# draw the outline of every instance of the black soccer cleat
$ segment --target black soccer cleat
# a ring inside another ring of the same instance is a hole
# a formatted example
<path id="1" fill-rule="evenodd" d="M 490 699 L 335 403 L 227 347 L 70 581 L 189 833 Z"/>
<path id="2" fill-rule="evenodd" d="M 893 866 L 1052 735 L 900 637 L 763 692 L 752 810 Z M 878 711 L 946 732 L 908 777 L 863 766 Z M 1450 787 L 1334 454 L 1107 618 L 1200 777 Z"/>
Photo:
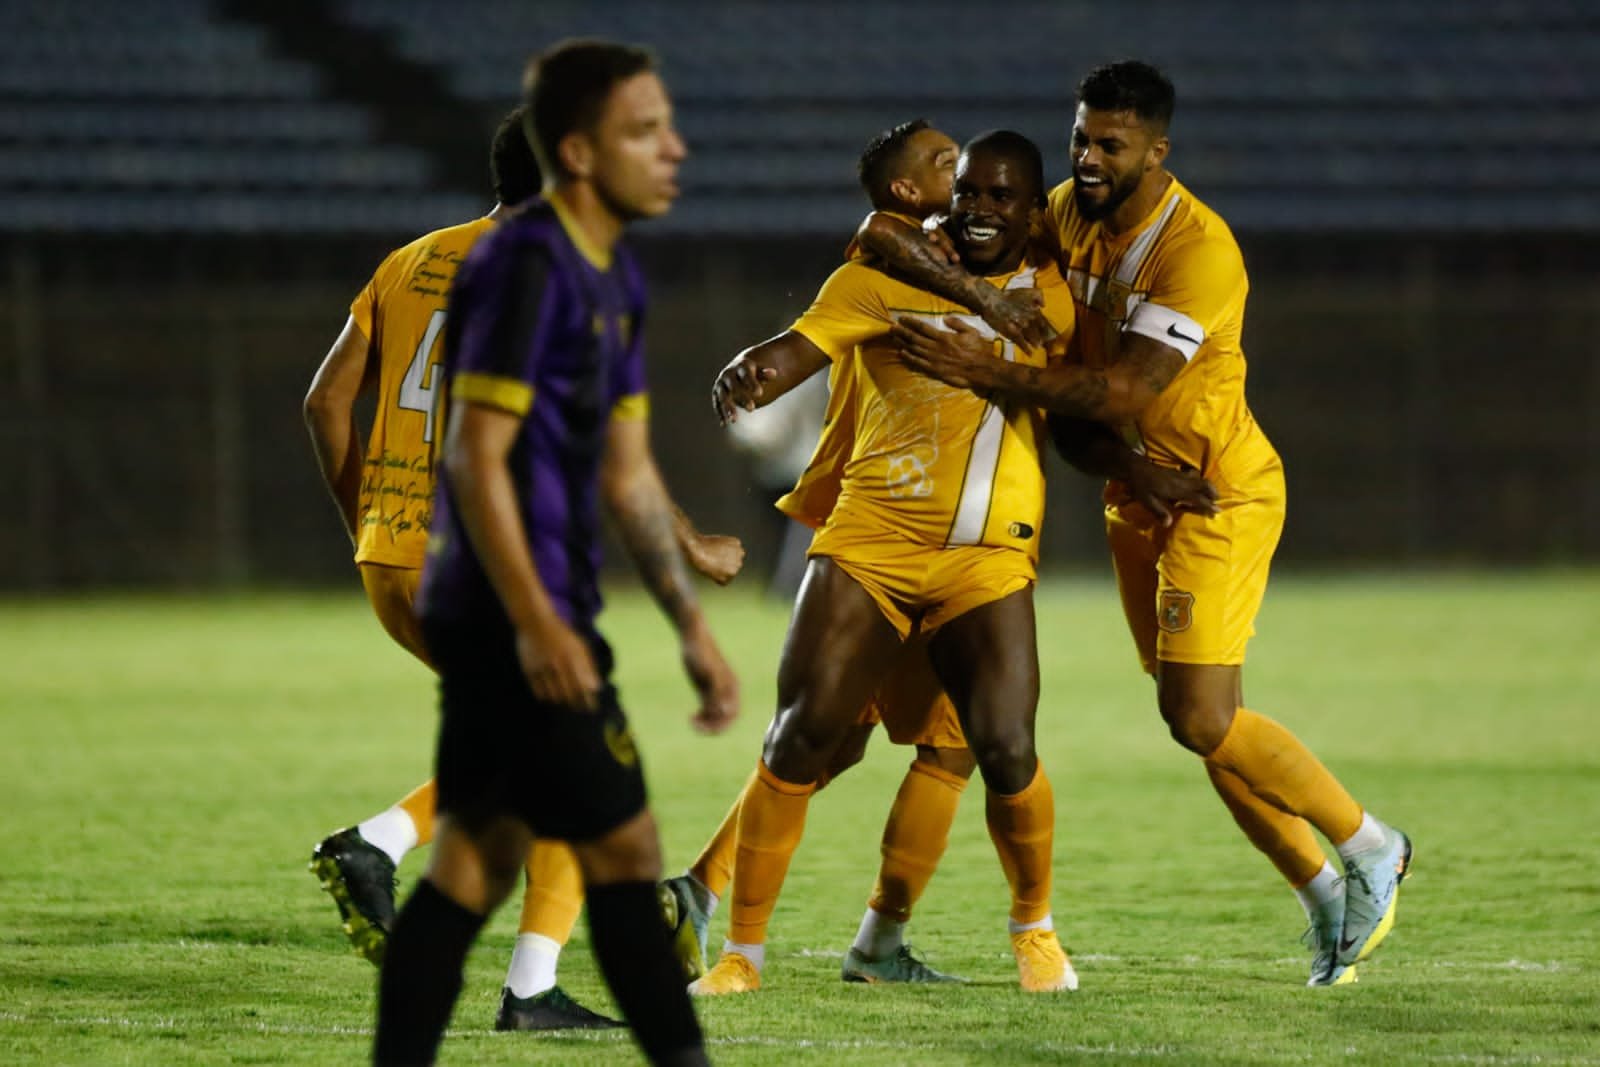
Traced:
<path id="1" fill-rule="evenodd" d="M 607 1029 L 624 1027 L 624 1023 L 590 1010 L 579 1004 L 559 987 L 555 987 L 529 998 L 519 998 L 512 993 L 509 987 L 503 987 L 501 1003 L 494 1027 L 498 1031 L 537 1031 L 579 1029 Z"/>
<path id="2" fill-rule="evenodd" d="M 361 837 L 357 828 L 351 827 L 332 833 L 314 848 L 309 867 L 338 906 L 344 931 L 356 952 L 377 966 L 382 964 L 387 938 L 395 919 L 396 867 L 387 854 Z"/>

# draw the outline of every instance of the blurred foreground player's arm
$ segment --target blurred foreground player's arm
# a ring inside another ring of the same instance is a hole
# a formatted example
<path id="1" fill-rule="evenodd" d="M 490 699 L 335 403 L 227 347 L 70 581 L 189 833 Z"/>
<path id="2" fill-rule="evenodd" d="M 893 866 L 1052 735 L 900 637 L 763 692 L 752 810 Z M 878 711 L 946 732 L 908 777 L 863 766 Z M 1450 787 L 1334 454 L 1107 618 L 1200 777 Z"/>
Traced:
<path id="1" fill-rule="evenodd" d="M 701 702 L 692 722 L 702 732 L 719 732 L 731 724 L 738 714 L 738 681 L 718 648 L 700 608 L 686 568 L 678 531 L 682 515 L 668 495 L 650 449 L 646 417 L 616 414 L 610 420 L 600 479 L 601 495 L 650 592 L 680 634 L 684 664 Z"/>
<path id="2" fill-rule="evenodd" d="M 474 549 L 515 630 L 517 654 L 533 693 L 540 699 L 572 707 L 594 709 L 601 679 L 585 641 L 558 615 L 532 559 L 507 458 L 517 438 L 524 415 L 457 398 L 448 421 L 443 459 L 454 489 L 454 500 Z"/>
<path id="3" fill-rule="evenodd" d="M 377 382 L 377 362 L 369 358 L 371 343 L 353 316 L 346 319 L 346 324 L 318 369 L 303 404 L 303 412 L 321 474 L 339 510 L 353 546 L 358 539 L 357 517 L 364 456 L 353 410 L 358 397 Z"/>

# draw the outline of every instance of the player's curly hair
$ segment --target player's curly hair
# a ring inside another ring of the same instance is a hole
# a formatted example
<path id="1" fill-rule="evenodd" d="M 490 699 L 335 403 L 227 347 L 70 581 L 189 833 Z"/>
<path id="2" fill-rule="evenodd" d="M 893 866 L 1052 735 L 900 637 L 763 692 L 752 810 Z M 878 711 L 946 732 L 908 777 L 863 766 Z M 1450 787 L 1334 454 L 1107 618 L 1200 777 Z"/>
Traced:
<path id="1" fill-rule="evenodd" d="M 637 75 L 657 69 L 654 54 L 646 48 L 598 39 L 567 39 L 532 57 L 523 78 L 524 126 L 540 166 L 548 173 L 563 173 L 558 150 L 561 140 L 574 131 L 592 129 L 600 118 L 612 87 Z"/>
<path id="2" fill-rule="evenodd" d="M 1132 111 L 1147 125 L 1159 134 L 1166 131 L 1174 113 L 1176 96 L 1173 84 L 1157 67 L 1139 60 L 1123 60 L 1094 68 L 1080 82 L 1076 91 L 1077 102 L 1093 110 L 1115 112 Z"/>
<path id="3" fill-rule="evenodd" d="M 889 187 L 899 175 L 897 171 L 903 160 L 902 154 L 910 137 L 931 126 L 926 118 L 918 118 L 895 126 L 876 135 L 863 152 L 858 161 L 858 177 L 874 208 L 882 210 L 892 210 L 899 205 Z"/>
<path id="4" fill-rule="evenodd" d="M 508 206 L 520 203 L 536 195 L 540 190 L 542 182 L 540 167 L 529 143 L 524 128 L 525 109 L 519 106 L 504 116 L 495 132 L 490 151 L 490 170 L 493 192 L 498 202 Z"/>

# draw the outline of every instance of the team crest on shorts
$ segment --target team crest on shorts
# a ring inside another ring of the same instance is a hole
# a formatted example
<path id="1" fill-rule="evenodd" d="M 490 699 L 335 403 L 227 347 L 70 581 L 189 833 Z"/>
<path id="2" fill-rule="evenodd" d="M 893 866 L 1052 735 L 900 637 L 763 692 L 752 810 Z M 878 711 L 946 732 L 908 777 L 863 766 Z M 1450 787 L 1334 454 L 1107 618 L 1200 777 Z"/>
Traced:
<path id="1" fill-rule="evenodd" d="M 1157 624 L 1162 631 L 1173 633 L 1185 631 L 1192 625 L 1192 609 L 1194 602 L 1194 594 L 1180 590 L 1163 590 L 1160 595 Z"/>
<path id="2" fill-rule="evenodd" d="M 638 755 L 634 740 L 627 726 L 608 722 L 603 728 L 603 738 L 608 749 L 619 764 L 630 767 L 638 763 Z"/>

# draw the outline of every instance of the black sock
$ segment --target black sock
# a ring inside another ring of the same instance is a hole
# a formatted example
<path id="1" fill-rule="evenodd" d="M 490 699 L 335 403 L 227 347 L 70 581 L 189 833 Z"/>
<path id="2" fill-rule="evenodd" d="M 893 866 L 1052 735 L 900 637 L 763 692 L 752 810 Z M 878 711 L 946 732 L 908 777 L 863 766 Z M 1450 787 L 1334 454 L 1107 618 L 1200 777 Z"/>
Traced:
<path id="1" fill-rule="evenodd" d="M 432 1064 L 462 986 L 464 960 L 486 919 L 452 901 L 424 878 L 406 902 L 388 939 L 379 984 L 377 1028 L 372 1059 L 379 1065 Z"/>
<path id="2" fill-rule="evenodd" d="M 692 1065 L 705 1062 L 701 1033 L 688 996 L 682 970 L 673 953 L 653 882 L 639 881 L 586 885 L 585 898 L 593 950 L 606 981 L 647 1058 L 654 1064 Z"/>

